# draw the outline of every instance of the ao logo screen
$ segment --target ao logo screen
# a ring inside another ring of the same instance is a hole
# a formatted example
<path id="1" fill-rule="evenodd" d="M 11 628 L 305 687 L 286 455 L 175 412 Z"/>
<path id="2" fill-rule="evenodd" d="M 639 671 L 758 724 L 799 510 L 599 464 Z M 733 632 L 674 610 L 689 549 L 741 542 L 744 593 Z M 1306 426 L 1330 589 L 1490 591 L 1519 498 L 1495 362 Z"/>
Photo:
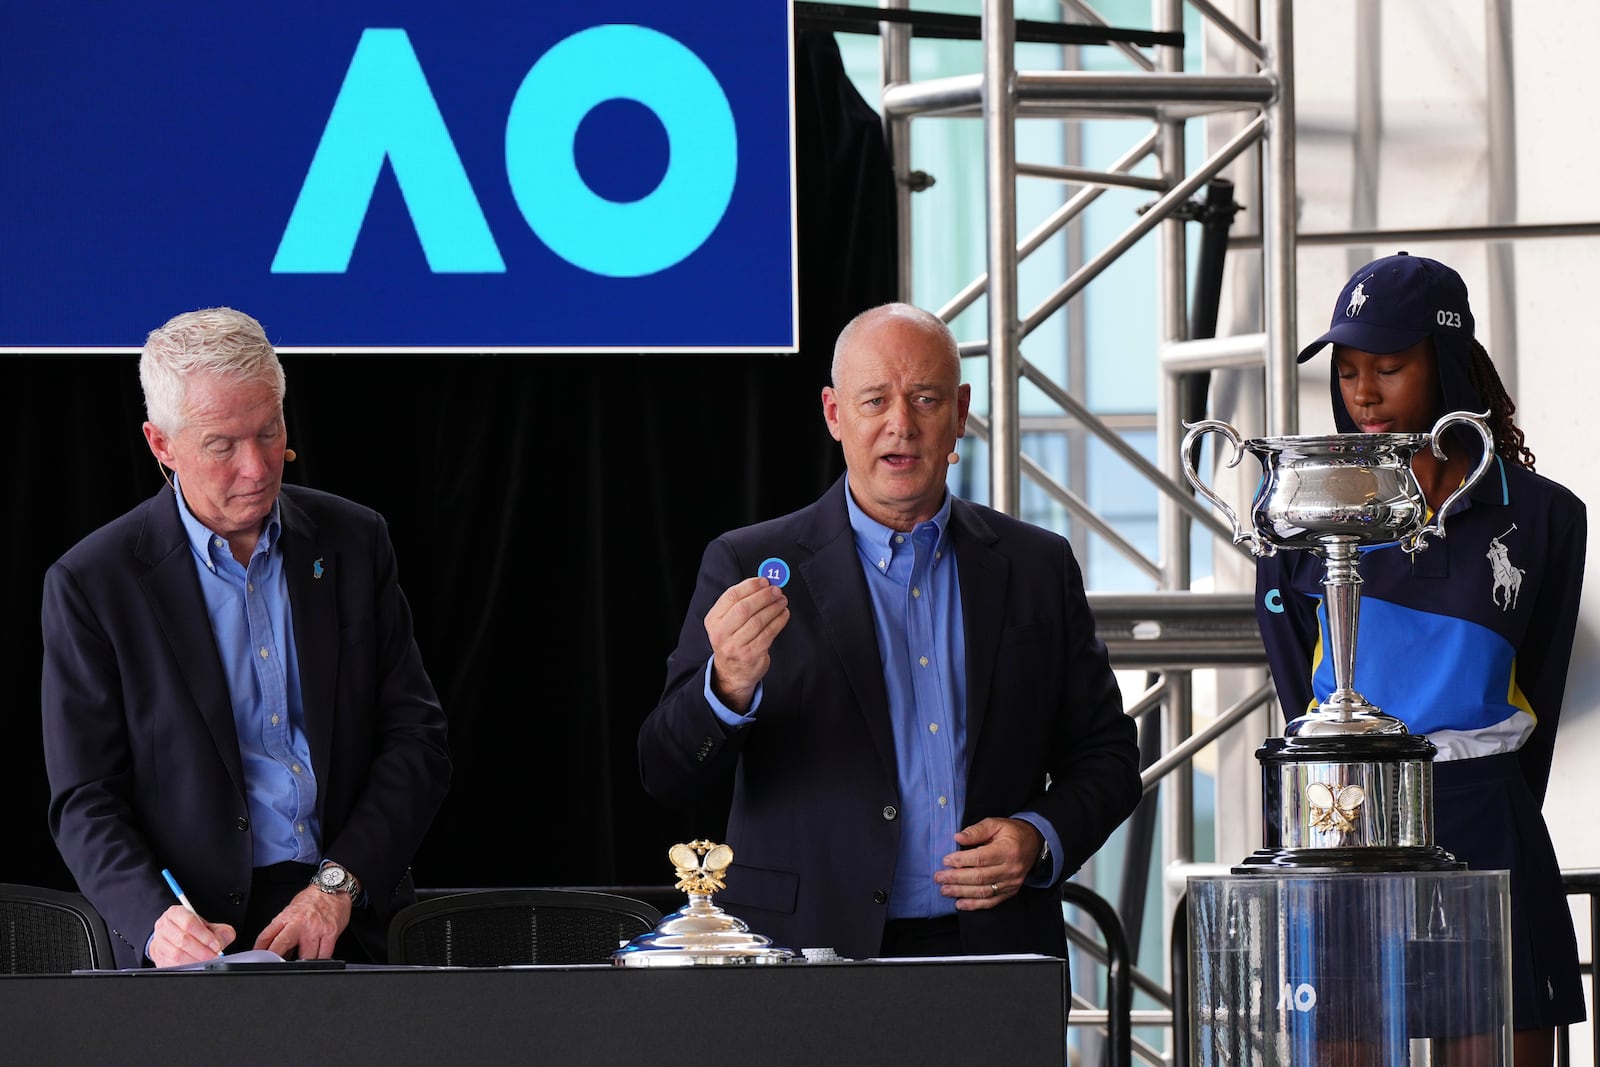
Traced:
<path id="1" fill-rule="evenodd" d="M 796 347 L 791 17 L 782 0 L 680 4 L 602 0 L 581 5 L 469 3 L 33 5 L 9 7 L 0 41 L 0 350 L 136 349 L 148 330 L 181 310 L 226 303 L 255 314 L 284 351 L 788 351 Z"/>

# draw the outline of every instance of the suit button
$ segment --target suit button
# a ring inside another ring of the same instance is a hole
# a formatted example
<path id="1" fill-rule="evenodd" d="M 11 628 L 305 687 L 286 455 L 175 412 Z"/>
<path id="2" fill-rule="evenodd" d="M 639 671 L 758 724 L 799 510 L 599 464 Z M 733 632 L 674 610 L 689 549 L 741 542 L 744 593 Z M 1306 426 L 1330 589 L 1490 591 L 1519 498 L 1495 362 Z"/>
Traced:
<path id="1" fill-rule="evenodd" d="M 238 907 L 244 903 L 245 897 L 242 892 L 235 891 L 229 893 L 227 898 L 230 904 Z"/>
<path id="2" fill-rule="evenodd" d="M 247 817 L 241 816 L 235 820 L 235 828 L 239 831 L 247 831 L 249 828 L 249 821 Z"/>
<path id="3" fill-rule="evenodd" d="M 896 808 L 891 805 L 885 805 L 882 810 L 882 815 L 885 820 L 892 821 L 896 818 L 898 813 Z"/>
<path id="4" fill-rule="evenodd" d="M 877 904 L 885 904 L 887 900 L 888 896 L 886 892 L 882 890 L 878 890 L 873 892 L 873 901 Z"/>

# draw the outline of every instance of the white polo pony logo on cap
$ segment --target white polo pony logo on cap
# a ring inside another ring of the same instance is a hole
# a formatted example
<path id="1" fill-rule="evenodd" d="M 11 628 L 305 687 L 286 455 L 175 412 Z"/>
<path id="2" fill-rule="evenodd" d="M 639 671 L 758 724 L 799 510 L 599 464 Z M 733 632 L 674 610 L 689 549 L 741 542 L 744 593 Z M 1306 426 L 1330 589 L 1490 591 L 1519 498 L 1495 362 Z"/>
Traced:
<path id="1" fill-rule="evenodd" d="M 1369 275 L 1356 284 L 1351 293 L 1349 302 L 1345 310 L 1346 316 L 1352 318 L 1359 315 L 1367 299 L 1367 295 L 1364 291 L 1364 282 L 1373 276 Z"/>

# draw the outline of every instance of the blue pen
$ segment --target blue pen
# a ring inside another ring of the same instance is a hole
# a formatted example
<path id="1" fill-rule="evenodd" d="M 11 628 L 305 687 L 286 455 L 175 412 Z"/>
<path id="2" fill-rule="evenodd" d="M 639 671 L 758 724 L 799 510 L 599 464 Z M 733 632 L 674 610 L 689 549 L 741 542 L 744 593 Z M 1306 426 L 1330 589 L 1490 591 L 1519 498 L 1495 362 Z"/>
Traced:
<path id="1" fill-rule="evenodd" d="M 184 893 L 169 869 L 162 869 L 161 874 L 182 906 L 192 915 L 199 917 L 198 913 Z"/>
<path id="2" fill-rule="evenodd" d="M 161 874 L 169 886 L 182 907 L 197 918 L 199 918 L 198 913 L 181 888 L 169 869 L 162 869 Z M 220 957 L 224 954 L 219 950 L 217 955 Z"/>

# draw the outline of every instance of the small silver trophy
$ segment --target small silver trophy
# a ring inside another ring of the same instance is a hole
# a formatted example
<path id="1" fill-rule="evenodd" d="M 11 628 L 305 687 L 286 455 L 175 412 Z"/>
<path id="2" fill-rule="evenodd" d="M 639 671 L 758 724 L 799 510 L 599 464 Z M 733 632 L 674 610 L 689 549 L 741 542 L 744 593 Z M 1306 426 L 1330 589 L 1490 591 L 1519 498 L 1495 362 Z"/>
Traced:
<path id="1" fill-rule="evenodd" d="M 1432 842 L 1432 742 L 1407 732 L 1403 722 L 1368 702 L 1353 686 L 1363 550 L 1394 544 L 1411 553 L 1427 548 L 1429 536 L 1445 537 L 1446 514 L 1487 472 L 1496 452 L 1486 416 L 1458 410 L 1442 416 L 1427 433 L 1360 433 L 1272 437 L 1244 440 L 1230 424 L 1212 419 L 1188 425 L 1181 448 L 1186 476 L 1195 489 L 1231 520 L 1235 543 L 1246 543 L 1257 558 L 1285 550 L 1307 550 L 1325 560 L 1324 593 L 1335 690 L 1317 707 L 1298 716 L 1257 752 L 1264 774 L 1265 847 L 1245 864 L 1322 869 L 1438 868 L 1460 866 Z M 1428 522 L 1427 503 L 1411 467 L 1411 458 L 1426 446 L 1442 460 L 1441 434 L 1453 425 L 1472 426 L 1483 440 L 1483 455 L 1475 468 Z M 1263 475 L 1250 510 L 1250 530 L 1198 474 L 1192 461 L 1195 441 L 1215 431 L 1234 445 L 1227 467 L 1236 466 L 1247 450 L 1262 464 Z"/>
<path id="2" fill-rule="evenodd" d="M 796 957 L 795 951 L 773 945 L 768 937 L 750 932 L 748 924 L 712 903 L 712 894 L 726 887 L 722 877 L 734 859 L 731 846 L 704 840 L 675 844 L 668 852 L 679 880 L 674 887 L 688 894 L 689 904 L 663 919 L 656 929 L 632 940 L 612 954 L 613 965 L 631 967 L 661 967 L 768 964 L 786 962 Z"/>

